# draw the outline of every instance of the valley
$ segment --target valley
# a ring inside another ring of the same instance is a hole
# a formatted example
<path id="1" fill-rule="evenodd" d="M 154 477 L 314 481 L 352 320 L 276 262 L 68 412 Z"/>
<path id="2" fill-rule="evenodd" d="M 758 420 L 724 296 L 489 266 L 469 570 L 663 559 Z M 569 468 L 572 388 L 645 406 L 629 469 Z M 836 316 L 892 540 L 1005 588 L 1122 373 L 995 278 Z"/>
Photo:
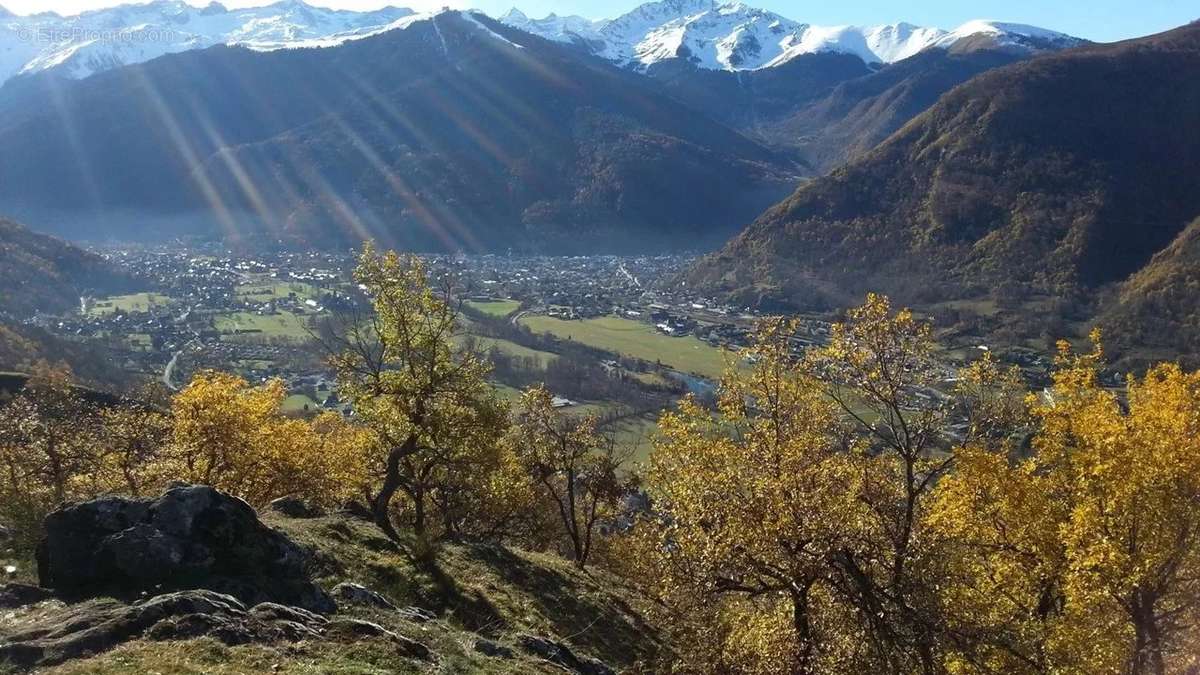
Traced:
<path id="1" fill-rule="evenodd" d="M 755 316 L 726 307 L 707 305 L 658 281 L 677 277 L 692 260 L 688 257 L 527 257 L 427 256 L 434 275 L 461 293 L 464 334 L 458 348 L 476 350 L 498 364 L 492 381 L 504 397 L 515 400 L 519 389 L 558 370 L 565 370 L 561 405 L 577 414 L 600 414 L 605 428 L 644 458 L 657 415 L 689 390 L 711 394 L 713 384 L 747 341 Z M 29 323 L 69 341 L 101 347 L 132 376 L 159 381 L 175 391 L 205 369 L 226 370 L 256 383 L 277 377 L 287 384 L 286 412 L 303 416 L 329 411 L 351 416 L 353 410 L 341 397 L 320 343 L 322 326 L 338 315 L 352 312 L 365 300 L 350 275 L 354 260 L 350 255 L 265 253 L 233 255 L 213 248 L 190 249 L 107 247 L 97 253 L 154 290 L 100 297 L 84 296 L 74 311 L 40 315 Z M 827 330 L 826 323 L 813 319 L 814 338 Z"/>

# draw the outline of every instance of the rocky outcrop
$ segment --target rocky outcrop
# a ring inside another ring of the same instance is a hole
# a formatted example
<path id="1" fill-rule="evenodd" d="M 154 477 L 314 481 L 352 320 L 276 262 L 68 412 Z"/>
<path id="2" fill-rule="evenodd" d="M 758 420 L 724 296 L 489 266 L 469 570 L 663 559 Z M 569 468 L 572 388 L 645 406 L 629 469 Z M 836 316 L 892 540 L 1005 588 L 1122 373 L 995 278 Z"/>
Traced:
<path id="1" fill-rule="evenodd" d="M 302 519 L 310 519 L 322 517 L 326 514 L 323 509 L 300 497 L 290 496 L 277 499 L 267 504 L 270 510 L 291 518 Z"/>
<path id="2" fill-rule="evenodd" d="M 250 605 L 273 602 L 322 613 L 336 612 L 336 603 L 308 577 L 309 553 L 287 536 L 261 523 L 254 509 L 241 500 L 204 486 L 176 486 L 154 500 L 107 497 L 63 507 L 45 518 L 45 536 L 36 554 L 41 585 L 71 599 L 110 595 L 120 598 L 135 598 L 147 593 L 191 589 L 206 589 L 224 593 Z"/>
<path id="3" fill-rule="evenodd" d="M 430 658 L 430 650 L 424 645 L 367 622 L 350 619 L 331 619 L 303 609 L 265 602 L 250 608 L 234 597 L 205 590 L 192 590 L 168 594 L 130 605 L 110 600 L 91 601 L 66 607 L 40 624 L 13 634 L 0 635 L 0 664 L 23 669 L 48 666 L 104 652 L 128 641 L 141 638 L 157 641 L 210 637 L 231 646 L 255 643 L 295 642 L 321 639 L 342 642 L 353 642 L 369 639 L 383 639 L 395 645 L 398 656 L 423 660 Z"/>
<path id="4" fill-rule="evenodd" d="M 577 654 L 566 644 L 546 637 L 531 635 L 521 635 L 517 637 L 517 645 L 527 653 L 531 655 L 554 664 L 579 675 L 616 675 L 615 671 L 605 663 L 589 657 Z"/>
<path id="5" fill-rule="evenodd" d="M 44 601 L 53 597 L 53 593 L 47 589 L 18 583 L 0 585 L 0 609 L 10 609 L 22 607 Z"/>
<path id="6" fill-rule="evenodd" d="M 359 584 L 348 582 L 336 585 L 332 590 L 332 594 L 338 603 L 383 609 L 398 610 L 397 606 L 382 595 Z"/>
<path id="7" fill-rule="evenodd" d="M 475 651 L 489 657 L 501 659 L 513 659 L 516 655 L 514 651 L 510 648 L 492 641 L 485 638 L 477 638 L 474 643 L 473 648 Z"/>

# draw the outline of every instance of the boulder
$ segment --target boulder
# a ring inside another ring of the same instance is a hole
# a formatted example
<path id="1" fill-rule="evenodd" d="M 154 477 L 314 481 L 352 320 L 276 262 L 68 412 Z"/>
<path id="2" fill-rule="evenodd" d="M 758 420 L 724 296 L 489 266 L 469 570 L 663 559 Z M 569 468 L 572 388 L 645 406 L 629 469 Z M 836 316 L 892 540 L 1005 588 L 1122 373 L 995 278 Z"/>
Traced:
<path id="1" fill-rule="evenodd" d="M 0 545 L 5 545 L 12 541 L 13 537 L 13 533 L 11 529 L 5 526 L 0 525 Z"/>
<path id="2" fill-rule="evenodd" d="M 339 604 L 345 604 L 384 609 L 397 610 L 397 606 L 380 594 L 359 584 L 347 582 L 335 586 L 332 590 L 332 595 Z"/>
<path id="3" fill-rule="evenodd" d="M 123 599 L 170 590 L 207 589 L 230 595 L 247 604 L 274 602 L 322 613 L 336 612 L 336 603 L 308 577 L 309 553 L 285 535 L 261 523 L 254 509 L 243 501 L 205 486 L 177 485 L 155 499 L 108 497 L 62 507 L 45 519 L 45 535 L 36 554 L 41 585 L 73 599 L 109 595 Z"/>
<path id="4" fill-rule="evenodd" d="M 519 635 L 516 642 L 520 648 L 531 655 L 581 675 L 616 675 L 615 670 L 598 660 L 577 654 L 566 644 L 546 637 L 530 635 Z"/>
<path id="5" fill-rule="evenodd" d="M 45 601 L 54 597 L 53 592 L 47 589 L 18 583 L 0 585 L 0 609 L 11 609 L 23 607 Z"/>
<path id="6" fill-rule="evenodd" d="M 356 519 L 369 522 L 373 522 L 374 518 L 370 508 L 365 505 L 361 502 L 357 500 L 349 500 L 344 505 L 342 511 L 343 514 Z"/>
<path id="7" fill-rule="evenodd" d="M 515 654 L 513 650 L 490 640 L 483 638 L 477 638 L 473 646 L 475 651 L 489 657 L 503 659 L 510 659 L 515 658 Z"/>
<path id="8" fill-rule="evenodd" d="M 321 508 L 298 496 L 290 496 L 277 499 L 268 504 L 268 509 L 288 517 L 298 519 L 310 519 L 322 517 L 326 514 Z"/>

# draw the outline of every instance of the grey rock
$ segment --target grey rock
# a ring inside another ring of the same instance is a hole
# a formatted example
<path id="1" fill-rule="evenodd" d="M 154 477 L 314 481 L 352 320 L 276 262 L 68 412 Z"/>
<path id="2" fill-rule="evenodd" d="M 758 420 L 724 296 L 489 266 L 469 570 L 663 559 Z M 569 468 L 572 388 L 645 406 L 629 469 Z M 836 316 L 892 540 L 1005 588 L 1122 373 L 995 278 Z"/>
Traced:
<path id="1" fill-rule="evenodd" d="M 359 584 L 346 582 L 335 586 L 332 590 L 332 595 L 339 603 L 384 609 L 397 610 L 396 605 L 382 595 Z"/>
<path id="2" fill-rule="evenodd" d="M 370 522 L 374 519 L 371 510 L 361 502 L 357 500 L 349 500 L 343 505 L 342 513 L 356 519 Z"/>
<path id="3" fill-rule="evenodd" d="M 521 649 L 531 655 L 549 662 L 581 675 L 616 675 L 616 671 L 599 660 L 577 654 L 566 644 L 546 637 L 530 635 L 520 635 L 517 639 L 517 644 Z"/>
<path id="4" fill-rule="evenodd" d="M 406 657 L 423 660 L 430 660 L 433 655 L 426 645 L 388 630 L 373 622 L 347 618 L 338 618 L 330 621 L 324 634 L 327 639 L 342 642 L 355 642 L 367 639 L 384 639 L 392 643 L 396 646 L 399 653 Z"/>
<path id="5" fill-rule="evenodd" d="M 153 500 L 108 497 L 63 507 L 45 518 L 45 536 L 36 553 L 41 584 L 69 597 L 83 598 L 109 594 L 127 599 L 164 590 L 209 589 L 231 595 L 248 604 L 275 602 L 323 613 L 336 612 L 334 600 L 308 578 L 309 553 L 285 535 L 262 524 L 253 508 L 243 501 L 205 486 L 179 485 Z"/>
<path id="6" fill-rule="evenodd" d="M 15 633 L 4 634 L 0 644 L 0 663 L 24 670 L 50 666 L 104 652 L 131 640 L 142 638 L 158 641 L 179 640 L 209 637 L 231 646 L 250 644 L 329 640 L 347 643 L 370 639 L 383 639 L 395 645 L 398 655 L 427 661 L 432 655 L 428 647 L 371 622 L 340 618 L 332 620 L 306 609 L 273 603 L 263 603 L 250 608 L 235 597 L 206 590 L 190 590 L 166 594 L 132 604 L 111 600 L 92 600 L 64 607 L 40 624 Z"/>
<path id="7" fill-rule="evenodd" d="M 24 669 L 58 664 L 71 659 L 97 654 L 140 636 L 161 621 L 192 614 L 234 615 L 245 612 L 244 606 L 233 597 L 202 590 L 169 594 L 129 606 L 113 601 L 92 602 L 67 608 L 64 613 L 45 625 L 7 636 L 5 644 L 0 644 L 0 661 Z"/>
<path id="8" fill-rule="evenodd" d="M 0 586 L 0 609 L 10 609 L 28 606 L 53 598 L 54 594 L 51 590 L 24 584 L 14 583 Z"/>
<path id="9" fill-rule="evenodd" d="M 409 606 L 398 610 L 403 619 L 416 623 L 427 623 L 435 621 L 437 617 L 433 612 L 417 607 Z"/>
<path id="10" fill-rule="evenodd" d="M 300 519 L 311 519 L 325 516 L 324 510 L 297 496 L 289 496 L 274 500 L 267 506 L 271 510 L 291 518 Z"/>
<path id="11" fill-rule="evenodd" d="M 515 652 L 509 648 L 484 638 L 478 638 L 475 642 L 473 648 L 477 652 L 493 658 L 510 659 L 515 658 Z"/>

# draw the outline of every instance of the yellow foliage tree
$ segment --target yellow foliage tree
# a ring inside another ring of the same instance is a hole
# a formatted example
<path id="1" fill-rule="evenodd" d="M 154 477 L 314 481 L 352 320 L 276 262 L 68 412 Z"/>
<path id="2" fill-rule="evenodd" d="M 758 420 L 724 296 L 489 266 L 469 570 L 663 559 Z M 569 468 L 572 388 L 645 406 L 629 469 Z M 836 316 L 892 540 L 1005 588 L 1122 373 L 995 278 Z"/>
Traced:
<path id="1" fill-rule="evenodd" d="M 569 544 L 569 555 L 580 568 L 585 568 L 592 553 L 596 531 L 602 520 L 613 517 L 623 495 L 629 492 L 618 474 L 624 458 L 618 451 L 615 442 L 598 433 L 598 420 L 595 416 L 575 417 L 564 414 L 554 408 L 552 394 L 543 386 L 535 386 L 524 392 L 512 438 L 519 460 L 536 489 L 547 499 L 558 515 L 558 525 Z"/>
<path id="2" fill-rule="evenodd" d="M 23 548 L 32 546 L 40 529 L 41 517 L 59 503 L 82 496 L 91 496 L 97 491 L 96 480 L 101 464 L 101 454 L 96 439 L 95 408 L 85 400 L 68 370 L 43 363 L 37 365 L 22 390 L 0 408 L 0 517 L 18 530 Z"/>
<path id="3" fill-rule="evenodd" d="M 125 493 L 134 496 L 141 496 L 162 486 L 169 479 L 161 473 L 163 468 L 160 460 L 172 438 L 172 420 L 169 413 L 132 400 L 123 400 L 119 404 L 98 411 L 97 441 L 101 454 L 98 480 L 104 491 Z"/>
<path id="4" fill-rule="evenodd" d="M 960 468 L 939 489 L 933 524 L 959 546 L 959 581 L 946 596 L 952 617 L 975 617 L 977 636 L 954 655 L 962 670 L 1085 673 L 1185 673 L 1199 666 L 1200 612 L 1200 373 L 1186 373 L 1176 365 L 1162 365 L 1128 381 L 1126 398 L 1101 386 L 1098 375 L 1101 350 L 1078 357 L 1063 343 L 1052 387 L 1030 404 L 1040 425 L 1030 458 L 1013 463 L 1003 455 L 973 447 L 962 450 Z"/>
<path id="5" fill-rule="evenodd" d="M 857 525 L 869 516 L 857 498 L 863 478 L 856 458 L 840 431 L 838 410 L 792 356 L 789 340 L 796 327 L 792 321 L 776 320 L 763 323 L 747 355 L 754 365 L 747 373 L 733 368 L 723 378 L 719 406 L 715 416 L 690 399 L 660 421 L 660 436 L 651 459 L 648 484 L 659 517 L 638 529 L 651 541 L 641 550 L 651 564 L 647 571 L 651 587 L 661 589 L 671 604 L 698 602 L 686 613 L 711 619 L 698 631 L 723 636 L 703 667 L 717 671 L 765 673 L 816 673 L 851 668 L 858 647 L 846 631 L 832 629 L 845 623 L 844 611 L 832 601 L 828 562 L 837 552 L 857 546 Z"/>
<path id="6" fill-rule="evenodd" d="M 436 508 L 445 530 L 459 529 L 475 505 L 470 484 L 501 467 L 500 441 L 507 427 L 507 408 L 488 383 L 489 365 L 477 353 L 456 349 L 454 341 L 460 332 L 458 311 L 451 302 L 451 288 L 433 290 L 421 260 L 391 252 L 380 255 L 368 243 L 361 256 L 354 276 L 371 298 L 374 311 L 370 316 L 343 316 L 340 325 L 327 326 L 323 338 L 339 377 L 340 387 L 353 404 L 356 416 L 378 435 L 380 449 L 370 457 L 364 469 L 372 478 L 367 495 L 376 524 L 393 540 L 399 537 L 393 514 L 395 496 L 406 496 L 407 518 L 418 535 L 425 535 L 433 519 L 430 512 Z"/>
<path id="7" fill-rule="evenodd" d="M 361 452 L 362 442 L 352 433 L 337 426 L 343 423 L 326 415 L 312 423 L 287 417 L 280 410 L 287 391 L 279 380 L 255 387 L 235 375 L 214 372 L 199 374 L 171 403 L 174 422 L 172 445 L 163 473 L 177 479 L 206 484 L 240 496 L 256 506 L 286 495 L 302 495 L 318 503 L 330 504 L 348 495 L 352 486 L 363 481 L 355 472 L 361 465 L 356 454 Z"/>

